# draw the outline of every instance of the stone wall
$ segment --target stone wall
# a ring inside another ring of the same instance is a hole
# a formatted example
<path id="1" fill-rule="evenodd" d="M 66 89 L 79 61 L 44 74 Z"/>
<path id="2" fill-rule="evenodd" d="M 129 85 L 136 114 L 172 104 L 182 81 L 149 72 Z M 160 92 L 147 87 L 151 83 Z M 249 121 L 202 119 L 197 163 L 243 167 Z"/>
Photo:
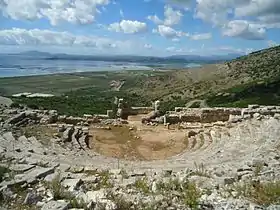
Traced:
<path id="1" fill-rule="evenodd" d="M 58 122 L 62 123 L 71 124 L 75 125 L 81 122 L 93 123 L 97 123 L 104 119 L 109 119 L 109 115 L 99 114 L 94 115 L 84 114 L 84 116 L 82 117 L 64 116 L 66 115 L 60 116 L 58 116 Z"/>
<path id="2" fill-rule="evenodd" d="M 131 113 L 131 115 L 146 114 L 150 113 L 150 112 L 154 111 L 154 108 L 152 107 L 131 107 L 130 111 Z"/>
<path id="3" fill-rule="evenodd" d="M 249 105 L 248 108 L 194 108 L 176 107 L 174 111 L 170 111 L 166 113 L 165 118 L 165 122 L 173 124 L 183 122 L 194 122 L 209 123 L 214 122 L 221 121 L 225 122 L 230 120 L 232 116 L 239 116 L 240 118 L 247 117 L 253 117 L 253 115 L 257 113 L 261 115 L 269 115 L 273 116 L 276 114 L 280 114 L 280 106 L 265 106 L 253 105 Z"/>

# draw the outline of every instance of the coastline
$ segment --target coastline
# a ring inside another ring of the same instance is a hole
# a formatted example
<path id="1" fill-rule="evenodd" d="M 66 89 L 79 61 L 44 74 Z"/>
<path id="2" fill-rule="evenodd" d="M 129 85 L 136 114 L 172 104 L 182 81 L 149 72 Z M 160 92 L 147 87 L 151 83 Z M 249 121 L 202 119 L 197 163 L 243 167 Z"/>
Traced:
<path id="1" fill-rule="evenodd" d="M 76 69 L 68 69 L 66 68 L 64 69 L 57 67 L 59 70 L 55 69 L 55 67 L 48 71 L 40 69 L 33 69 L 7 68 L 1 68 L 1 65 L 0 68 L 0 78 L 10 78 L 25 77 L 36 76 L 57 75 L 83 73 L 88 73 L 109 72 L 134 71 L 159 71 L 180 70 L 185 70 L 200 67 L 204 65 L 196 64 L 189 64 L 181 67 L 171 66 L 151 67 L 142 65 L 120 66 L 117 65 L 108 67 L 87 67 Z"/>

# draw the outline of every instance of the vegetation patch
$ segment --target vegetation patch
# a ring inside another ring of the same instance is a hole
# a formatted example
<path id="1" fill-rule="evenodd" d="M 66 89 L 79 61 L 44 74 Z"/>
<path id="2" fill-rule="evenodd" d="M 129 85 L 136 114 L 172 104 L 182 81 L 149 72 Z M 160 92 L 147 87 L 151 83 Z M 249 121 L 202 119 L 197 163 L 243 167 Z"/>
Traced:
<path id="1" fill-rule="evenodd" d="M 234 189 L 238 194 L 238 195 L 246 198 L 260 205 L 268 206 L 273 204 L 277 205 L 280 204 L 280 181 L 270 182 L 263 183 L 255 181 L 250 181 L 250 182 L 242 184 L 237 184 L 234 188 Z"/>
<path id="2" fill-rule="evenodd" d="M 51 190 L 54 200 L 64 200 L 62 199 L 70 200 L 74 198 L 74 196 L 69 192 L 67 190 L 62 184 L 61 180 L 61 176 L 59 172 L 54 178 L 53 180 L 49 182 L 45 182 L 46 187 Z"/>
<path id="3" fill-rule="evenodd" d="M 180 182 L 178 178 L 174 179 L 170 178 L 168 182 L 166 182 L 162 181 L 158 182 L 156 186 L 160 193 L 167 196 L 172 194 L 172 192 L 177 191 L 176 195 L 178 195 L 183 204 L 193 209 L 197 209 L 199 204 L 199 198 L 201 197 L 201 193 L 199 189 L 197 187 L 195 183 L 188 182 L 190 181 L 186 179 L 181 182 Z"/>
<path id="4" fill-rule="evenodd" d="M 137 179 L 134 184 L 134 187 L 142 192 L 146 194 L 150 193 L 150 186 L 149 186 L 147 178 L 145 177 L 146 178 Z"/>
<path id="5" fill-rule="evenodd" d="M 2 166 L 0 166 L 0 181 L 1 183 L 4 179 L 6 174 L 10 172 L 9 168 Z"/>
<path id="6" fill-rule="evenodd" d="M 213 107 L 217 106 L 218 107 L 246 107 L 250 104 L 271 105 L 280 105 L 280 79 L 276 78 L 272 81 L 268 81 L 261 83 L 252 83 L 240 85 L 223 91 L 228 94 L 222 94 L 211 96 L 207 98 L 207 104 Z"/>

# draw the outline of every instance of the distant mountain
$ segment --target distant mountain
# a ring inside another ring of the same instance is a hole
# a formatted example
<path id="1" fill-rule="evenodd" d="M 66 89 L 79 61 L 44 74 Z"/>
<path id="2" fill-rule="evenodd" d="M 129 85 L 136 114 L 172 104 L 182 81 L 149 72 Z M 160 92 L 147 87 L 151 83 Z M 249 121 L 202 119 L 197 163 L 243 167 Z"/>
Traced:
<path id="1" fill-rule="evenodd" d="M 242 56 L 241 54 L 237 54 L 215 55 L 208 56 L 192 55 L 175 55 L 164 57 L 146 56 L 124 55 L 84 55 L 62 54 L 53 54 L 45 52 L 35 51 L 28 51 L 17 54 L 12 55 L 19 55 L 28 57 L 32 57 L 32 59 L 36 59 L 57 60 L 76 60 L 97 61 L 120 62 L 139 63 L 154 64 L 158 63 L 158 64 L 162 63 L 166 64 L 187 63 L 207 64 L 214 63 L 218 63 L 231 60 L 236 58 Z"/>
<path id="2" fill-rule="evenodd" d="M 129 62 L 142 63 L 140 62 L 147 63 L 171 63 L 169 64 L 178 63 L 214 63 L 226 61 L 233 59 L 242 55 L 238 55 L 234 56 L 233 55 L 229 56 L 230 55 L 222 56 L 212 56 L 206 57 L 195 55 L 176 55 L 165 57 L 142 56 L 129 56 L 125 55 L 107 56 L 102 56 L 80 55 L 75 55 L 59 54 L 55 54 L 45 59 L 52 60 L 84 60 L 99 61 L 120 62 Z"/>
<path id="3" fill-rule="evenodd" d="M 52 56 L 52 54 L 47 52 L 33 51 L 24 51 L 26 52 L 17 53 L 20 55 L 30 56 L 34 56 L 45 57 Z"/>
<path id="4" fill-rule="evenodd" d="M 243 54 L 235 54 L 231 53 L 233 54 L 217 55 L 206 56 L 194 55 L 173 55 L 168 57 L 168 58 L 175 59 L 194 60 L 204 60 L 211 61 L 218 60 L 222 61 L 231 60 L 241 56 L 243 56 Z"/>

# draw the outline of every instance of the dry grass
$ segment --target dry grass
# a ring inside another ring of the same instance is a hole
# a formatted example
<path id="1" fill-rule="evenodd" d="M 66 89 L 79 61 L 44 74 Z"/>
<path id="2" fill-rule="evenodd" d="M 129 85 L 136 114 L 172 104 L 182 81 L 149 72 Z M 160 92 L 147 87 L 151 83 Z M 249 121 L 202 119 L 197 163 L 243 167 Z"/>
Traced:
<path id="1" fill-rule="evenodd" d="M 195 167 L 194 171 L 192 171 L 190 175 L 195 176 L 199 176 L 206 177 L 210 178 L 211 176 L 210 172 L 208 171 L 203 163 L 200 164 L 194 163 Z"/>
<path id="2" fill-rule="evenodd" d="M 280 204 L 280 181 L 271 182 L 263 183 L 252 181 L 243 184 L 239 184 L 234 187 L 235 191 L 238 192 L 238 195 L 246 198 L 257 204 L 267 206 L 274 204 Z"/>

